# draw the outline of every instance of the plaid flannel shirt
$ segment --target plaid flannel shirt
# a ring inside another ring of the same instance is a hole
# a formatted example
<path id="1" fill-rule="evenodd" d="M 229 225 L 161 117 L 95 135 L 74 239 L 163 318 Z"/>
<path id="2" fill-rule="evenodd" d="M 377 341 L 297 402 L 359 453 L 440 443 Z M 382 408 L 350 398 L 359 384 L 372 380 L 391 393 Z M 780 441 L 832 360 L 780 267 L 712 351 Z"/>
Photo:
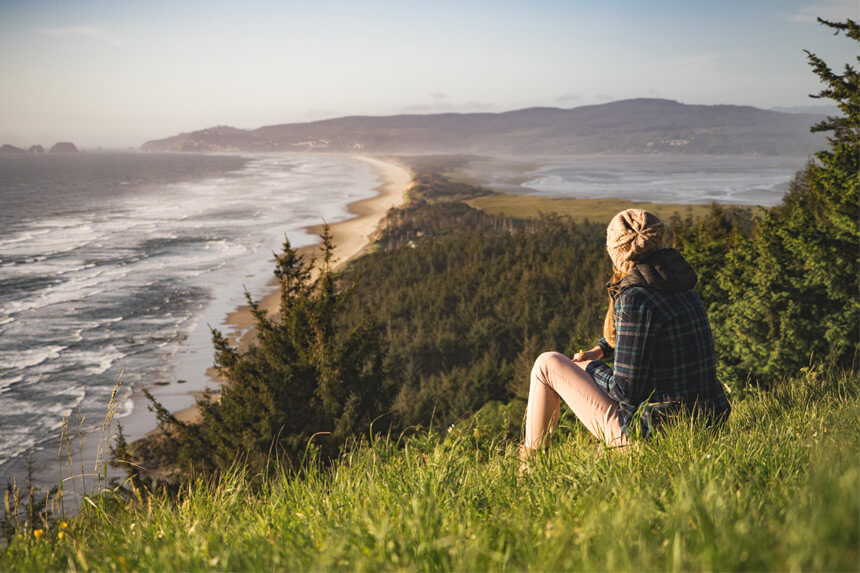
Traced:
<path id="1" fill-rule="evenodd" d="M 616 346 L 614 350 L 614 371 L 601 360 L 591 361 L 586 370 L 601 388 L 618 404 L 622 415 L 624 432 L 629 433 L 635 416 L 639 418 L 642 435 L 649 436 L 663 414 L 684 409 L 697 414 L 705 414 L 716 420 L 728 415 L 730 408 L 721 384 L 717 379 L 713 340 L 707 316 L 700 298 L 694 288 L 674 295 L 640 286 L 624 289 L 615 301 Z M 604 359 L 612 358 L 612 348 L 602 338 L 599 344 L 604 350 Z"/>

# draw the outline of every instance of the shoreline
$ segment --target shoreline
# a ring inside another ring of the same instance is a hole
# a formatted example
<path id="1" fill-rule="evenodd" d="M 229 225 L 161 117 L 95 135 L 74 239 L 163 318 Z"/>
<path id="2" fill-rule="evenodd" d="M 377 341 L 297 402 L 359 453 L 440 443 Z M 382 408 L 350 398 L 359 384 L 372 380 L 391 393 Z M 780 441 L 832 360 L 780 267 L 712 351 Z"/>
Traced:
<path id="1" fill-rule="evenodd" d="M 378 194 L 347 204 L 347 210 L 352 217 L 329 225 L 335 247 L 333 268 L 337 269 L 366 252 L 372 243 L 372 236 L 389 210 L 405 203 L 413 178 L 413 173 L 406 165 L 394 159 L 363 155 L 352 155 L 353 158 L 367 163 L 372 167 L 380 181 L 374 189 Z M 242 350 L 246 349 L 252 338 L 254 318 L 246 304 L 238 307 L 227 314 L 224 322 L 226 335 L 231 344 Z M 259 301 L 261 307 L 276 314 L 280 301 L 280 294 L 277 281 L 273 277 L 267 285 L 268 292 Z M 199 412 L 196 404 L 170 412 L 181 422 L 192 423 L 199 419 Z M 308 259 L 317 255 L 321 244 L 318 240 L 312 244 L 296 248 L 298 253 Z M 212 385 L 218 387 L 223 383 L 214 367 L 210 365 L 204 372 Z M 304 228 L 310 233 L 317 235 L 322 231 L 323 223 Z M 202 396 L 202 392 L 195 391 L 184 394 L 198 398 Z M 144 436 L 153 436 L 159 432 L 157 427 L 147 432 Z M 217 390 L 211 394 L 217 396 Z"/>

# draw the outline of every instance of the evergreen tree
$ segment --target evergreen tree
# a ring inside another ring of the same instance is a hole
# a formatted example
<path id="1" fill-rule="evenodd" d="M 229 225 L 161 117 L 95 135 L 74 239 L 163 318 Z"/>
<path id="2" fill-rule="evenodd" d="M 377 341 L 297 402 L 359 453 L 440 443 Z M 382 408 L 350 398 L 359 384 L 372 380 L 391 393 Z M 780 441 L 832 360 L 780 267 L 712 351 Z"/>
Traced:
<path id="1" fill-rule="evenodd" d="M 199 424 L 183 424 L 153 401 L 164 436 L 163 453 L 183 470 L 194 470 L 206 473 L 225 469 L 238 460 L 254 471 L 261 471 L 274 457 L 291 468 L 297 468 L 311 441 L 324 457 L 334 456 L 347 439 L 367 430 L 374 418 L 387 406 L 383 389 L 385 347 L 375 322 L 366 316 L 351 328 L 344 328 L 337 318 L 353 289 L 339 288 L 332 267 L 333 244 L 327 225 L 322 235 L 321 262 L 315 279 L 315 262 L 307 263 L 285 240 L 281 254 L 277 255 L 275 273 L 280 285 L 281 298 L 277 316 L 273 317 L 246 293 L 255 321 L 255 339 L 244 353 L 231 345 L 223 334 L 213 329 L 216 368 L 225 381 L 219 399 L 204 398 L 197 402 L 202 416 Z"/>
<path id="2" fill-rule="evenodd" d="M 692 258 L 703 254 L 725 252 L 724 263 L 712 256 L 704 258 L 703 291 L 713 298 L 709 307 L 723 375 L 738 384 L 751 375 L 761 381 L 788 374 L 813 359 L 830 359 L 836 364 L 848 365 L 855 359 L 858 348 L 858 326 L 860 322 L 860 296 L 858 210 L 860 199 L 858 176 L 860 149 L 860 83 L 857 70 L 848 64 L 840 75 L 814 54 L 807 52 L 810 64 L 825 87 L 813 97 L 834 99 L 843 115 L 830 117 L 812 127 L 812 131 L 830 131 L 829 149 L 817 153 L 806 169 L 797 175 L 782 205 L 765 212 L 757 221 L 752 236 L 712 229 L 695 237 L 680 235 L 682 250 Z M 860 32 L 854 20 L 838 23 L 818 19 L 823 24 L 860 43 Z M 712 218 L 711 227 L 720 227 Z"/>

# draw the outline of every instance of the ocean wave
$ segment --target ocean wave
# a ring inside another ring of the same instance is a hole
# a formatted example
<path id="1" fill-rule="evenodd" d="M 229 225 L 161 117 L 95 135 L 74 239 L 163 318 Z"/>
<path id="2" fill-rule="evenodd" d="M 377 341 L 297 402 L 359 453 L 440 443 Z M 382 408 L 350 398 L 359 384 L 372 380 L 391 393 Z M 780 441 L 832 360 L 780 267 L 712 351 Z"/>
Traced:
<path id="1" fill-rule="evenodd" d="M 133 393 L 130 389 L 124 393 L 122 397 L 118 399 L 119 405 L 114 418 L 125 418 L 133 414 L 135 403 L 133 397 Z"/>
<path id="2" fill-rule="evenodd" d="M 6 392 L 14 385 L 22 381 L 25 378 L 22 376 L 16 376 L 12 377 L 0 379 L 0 394 Z"/>
<path id="3" fill-rule="evenodd" d="M 83 372 L 90 375 L 99 375 L 108 371 L 116 361 L 124 356 L 124 353 L 120 351 L 113 345 L 106 345 L 92 350 L 67 352 L 63 357 L 84 367 Z"/>
<path id="4" fill-rule="evenodd" d="M 11 424 L 4 429 L 4 439 L 0 441 L 0 460 L 9 460 L 30 451 L 39 444 L 58 438 L 65 418 L 72 417 L 74 412 L 86 397 L 86 391 L 82 385 L 68 387 L 61 395 L 53 395 L 54 403 L 44 400 L 9 400 L 0 402 L 0 416 L 7 418 L 14 416 L 27 417 L 27 424 Z M 57 400 L 63 395 L 66 400 Z"/>
<path id="5" fill-rule="evenodd" d="M 12 301 L 0 306 L 0 316 L 10 316 L 27 311 L 38 309 L 57 304 L 87 299 L 105 292 L 104 284 L 113 283 L 129 274 L 132 270 L 120 267 L 115 268 L 99 267 L 94 272 L 85 273 L 80 276 L 73 277 L 66 281 L 39 291 L 36 295 L 21 299 Z"/>
<path id="6" fill-rule="evenodd" d="M 20 370 L 39 365 L 50 359 L 57 359 L 63 351 L 68 348 L 65 346 L 45 346 L 43 347 L 33 348 L 24 350 L 8 351 L 0 351 L 0 368 L 15 370 Z"/>
<path id="7" fill-rule="evenodd" d="M 17 457 L 25 453 L 32 447 L 41 441 L 34 437 L 33 429 L 23 430 L 20 428 L 11 428 L 6 430 L 8 432 L 3 441 L 0 441 L 0 460 L 7 461 Z M 2 462 L 0 462 L 0 467 L 2 467 Z"/>
<path id="8" fill-rule="evenodd" d="M 0 251 L 6 256 L 23 256 L 44 257 L 69 252 L 85 246 L 102 235 L 93 228 L 90 220 L 77 218 L 58 218 L 54 219 L 41 220 L 30 229 L 22 232 L 17 236 L 0 241 Z"/>
<path id="9" fill-rule="evenodd" d="M 0 266 L 0 280 L 9 280 L 18 281 L 30 277 L 60 277 L 95 267 L 97 264 L 77 259 L 73 260 L 51 259 L 47 257 L 35 257 L 24 260 L 19 260 Z"/>
<path id="10" fill-rule="evenodd" d="M 28 243 L 39 237 L 51 233 L 50 229 L 37 228 L 35 229 L 30 229 L 16 233 L 0 239 L 0 249 L 5 250 L 11 245 L 25 242 Z"/>

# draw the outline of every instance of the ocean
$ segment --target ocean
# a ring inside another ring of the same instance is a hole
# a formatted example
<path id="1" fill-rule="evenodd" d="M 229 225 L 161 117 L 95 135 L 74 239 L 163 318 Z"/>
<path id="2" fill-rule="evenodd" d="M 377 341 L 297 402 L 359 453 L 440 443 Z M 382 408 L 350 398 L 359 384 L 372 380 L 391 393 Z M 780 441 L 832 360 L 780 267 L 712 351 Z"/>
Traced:
<path id="1" fill-rule="evenodd" d="M 261 299 L 272 276 L 272 253 L 280 248 L 286 235 L 297 248 L 317 241 L 304 227 L 348 219 L 347 204 L 375 195 L 380 179 L 369 164 L 354 158 L 330 155 L 220 155 L 111 153 L 0 156 L 0 486 L 13 477 L 20 481 L 32 459 L 38 486 L 55 486 L 60 474 L 58 452 L 63 417 L 71 415 L 73 432 L 79 416 L 84 417 L 83 430 L 92 432 L 84 457 L 90 462 L 112 390 L 122 376 L 117 417 L 131 438 L 139 437 L 156 425 L 140 396 L 144 387 L 176 410 L 194 403 L 190 392 L 210 385 L 204 369 L 213 363 L 209 326 L 223 328 L 227 313 L 244 303 L 244 289 Z"/>

